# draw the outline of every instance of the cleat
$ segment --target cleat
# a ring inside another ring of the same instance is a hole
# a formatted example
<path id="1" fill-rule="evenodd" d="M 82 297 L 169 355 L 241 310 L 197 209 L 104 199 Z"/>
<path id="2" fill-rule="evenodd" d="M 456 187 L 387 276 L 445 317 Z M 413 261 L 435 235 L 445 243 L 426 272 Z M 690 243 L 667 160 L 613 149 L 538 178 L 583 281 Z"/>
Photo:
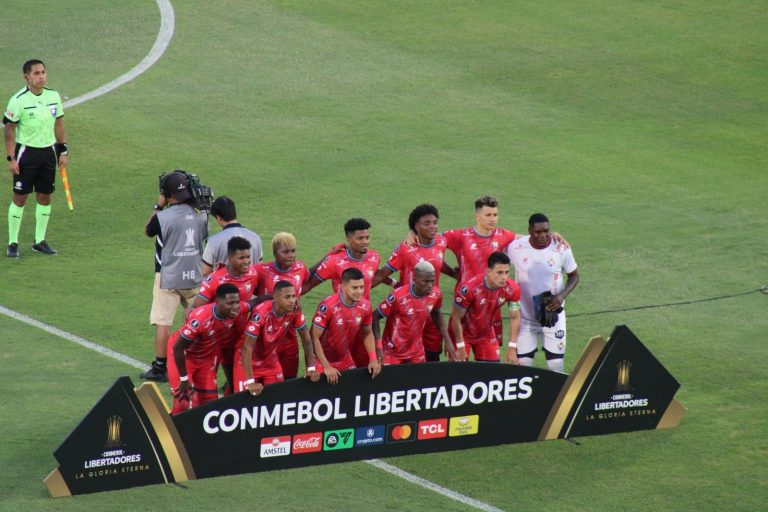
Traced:
<path id="1" fill-rule="evenodd" d="M 167 372 L 167 368 L 161 368 L 153 361 L 151 368 L 144 373 L 140 374 L 140 378 L 146 380 L 162 382 L 168 382 Z"/>
<path id="2" fill-rule="evenodd" d="M 18 258 L 19 256 L 19 248 L 18 243 L 12 243 L 8 245 L 7 252 L 7 257 L 12 258 Z"/>
<path id="3" fill-rule="evenodd" d="M 50 247 L 45 240 L 32 245 L 32 249 L 37 252 L 40 252 L 49 255 L 57 255 L 58 252 Z"/>

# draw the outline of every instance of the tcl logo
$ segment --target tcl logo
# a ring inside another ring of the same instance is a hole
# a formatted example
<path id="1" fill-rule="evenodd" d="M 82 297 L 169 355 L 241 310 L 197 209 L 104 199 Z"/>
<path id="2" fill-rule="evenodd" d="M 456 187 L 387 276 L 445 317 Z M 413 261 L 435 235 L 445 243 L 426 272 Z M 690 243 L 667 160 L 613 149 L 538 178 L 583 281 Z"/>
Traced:
<path id="1" fill-rule="evenodd" d="M 322 450 L 322 442 L 321 442 L 323 434 L 319 432 L 314 433 L 293 435 L 293 442 L 292 453 L 297 454 L 313 452 L 318 452 Z"/>
<path id="2" fill-rule="evenodd" d="M 418 425 L 418 439 L 421 440 L 447 437 L 447 417 L 439 419 L 420 421 Z"/>

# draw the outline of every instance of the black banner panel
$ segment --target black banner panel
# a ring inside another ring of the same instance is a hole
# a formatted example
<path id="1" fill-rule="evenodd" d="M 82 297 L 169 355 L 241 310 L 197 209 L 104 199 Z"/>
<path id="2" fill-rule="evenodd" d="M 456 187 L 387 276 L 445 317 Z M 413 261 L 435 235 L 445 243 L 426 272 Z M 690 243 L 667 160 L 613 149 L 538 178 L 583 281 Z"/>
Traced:
<path id="1" fill-rule="evenodd" d="M 686 409 L 672 398 L 680 385 L 626 326 L 618 326 L 608 342 L 593 337 L 570 375 L 539 369 L 496 363 L 437 363 L 385 367 L 376 379 L 371 379 L 365 368 L 344 372 L 337 385 L 298 379 L 266 387 L 260 396 L 240 393 L 172 417 L 155 384 L 145 384 L 136 391 L 128 377 L 120 378 L 54 453 L 60 465 L 44 480 L 52 497 L 243 473 L 551 439 L 677 426 Z"/>

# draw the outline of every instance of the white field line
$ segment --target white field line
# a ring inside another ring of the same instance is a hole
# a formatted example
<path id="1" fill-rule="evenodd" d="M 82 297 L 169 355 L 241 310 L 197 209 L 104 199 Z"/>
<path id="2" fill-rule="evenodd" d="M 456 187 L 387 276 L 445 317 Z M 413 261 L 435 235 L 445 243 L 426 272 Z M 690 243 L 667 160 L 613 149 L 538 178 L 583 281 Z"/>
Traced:
<path id="1" fill-rule="evenodd" d="M 175 21 L 173 8 L 169 0 L 156 0 L 161 16 L 161 26 L 155 42 L 149 53 L 133 68 L 116 79 L 85 94 L 64 102 L 63 107 L 70 108 L 105 94 L 134 79 L 146 71 L 158 61 L 169 45 L 174 32 Z"/>
<path id="2" fill-rule="evenodd" d="M 156 0 L 161 16 L 161 27 L 156 40 L 151 50 L 138 65 L 114 80 L 96 89 L 78 97 L 64 102 L 63 107 L 70 108 L 103 95 L 136 78 L 147 70 L 158 61 L 167 48 L 173 35 L 175 22 L 173 8 L 169 0 Z M 128 356 L 17 312 L 0 305 L 0 314 L 4 315 L 62 338 L 104 355 L 125 363 L 140 370 L 145 370 L 148 365 Z M 490 512 L 503 512 L 503 510 L 446 488 L 377 459 L 365 461 L 365 462 L 402 479 L 479 510 Z"/>

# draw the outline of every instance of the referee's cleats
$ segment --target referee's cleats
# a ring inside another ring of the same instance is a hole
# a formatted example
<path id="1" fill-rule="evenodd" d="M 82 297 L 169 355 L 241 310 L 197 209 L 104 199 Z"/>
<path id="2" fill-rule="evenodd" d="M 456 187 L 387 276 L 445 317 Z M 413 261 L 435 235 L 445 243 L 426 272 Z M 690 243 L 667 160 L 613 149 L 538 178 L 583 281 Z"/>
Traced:
<path id="1" fill-rule="evenodd" d="M 19 256 L 19 248 L 18 243 L 12 243 L 8 245 L 7 252 L 7 257 L 12 258 L 18 258 Z"/>
<path id="2" fill-rule="evenodd" d="M 146 380 L 162 382 L 168 382 L 167 369 L 156 364 L 156 362 L 153 362 L 151 368 L 144 373 L 140 374 L 140 378 Z"/>
<path id="3" fill-rule="evenodd" d="M 37 252 L 40 252 L 49 255 L 56 255 L 59 253 L 50 247 L 44 239 L 40 242 L 32 245 L 32 249 Z"/>

